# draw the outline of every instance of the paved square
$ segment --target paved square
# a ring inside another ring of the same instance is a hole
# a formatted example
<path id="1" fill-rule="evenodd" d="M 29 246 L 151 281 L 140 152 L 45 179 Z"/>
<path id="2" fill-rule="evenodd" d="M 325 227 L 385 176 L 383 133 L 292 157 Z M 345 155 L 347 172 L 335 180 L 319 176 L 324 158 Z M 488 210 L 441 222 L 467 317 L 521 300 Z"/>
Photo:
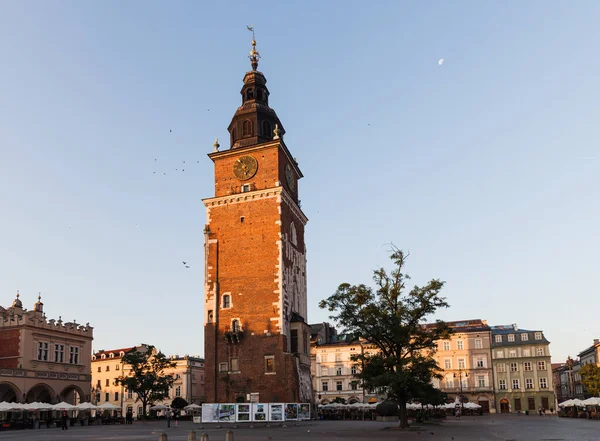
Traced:
<path id="1" fill-rule="evenodd" d="M 73 427 L 66 431 L 58 429 L 48 429 L 0 432 L 0 441 L 15 441 L 19 440 L 36 441 L 68 441 L 82 440 L 105 441 L 113 440 L 134 441 L 158 441 L 158 431 L 166 431 L 169 441 L 186 441 L 189 430 L 196 430 L 198 441 L 202 432 L 208 433 L 210 441 L 223 441 L 227 430 L 234 431 L 234 441 L 320 440 L 435 441 L 508 441 L 600 441 L 600 421 L 593 421 L 552 417 L 489 415 L 480 417 L 449 418 L 439 423 L 424 424 L 406 431 L 399 430 L 395 423 L 351 421 L 317 421 L 296 423 L 288 422 L 285 427 L 275 426 L 266 428 L 264 424 L 251 428 L 247 426 L 223 425 L 219 428 L 217 424 L 201 425 L 181 421 L 178 428 L 166 428 L 166 422 L 136 422 L 132 425 Z"/>

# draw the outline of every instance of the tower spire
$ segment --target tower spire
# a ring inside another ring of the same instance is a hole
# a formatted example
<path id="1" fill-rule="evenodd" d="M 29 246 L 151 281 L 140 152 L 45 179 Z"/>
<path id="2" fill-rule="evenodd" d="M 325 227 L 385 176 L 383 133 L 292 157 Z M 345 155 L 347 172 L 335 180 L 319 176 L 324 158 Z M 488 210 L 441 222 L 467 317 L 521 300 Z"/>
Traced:
<path id="1" fill-rule="evenodd" d="M 249 58 L 251 62 L 252 70 L 255 71 L 257 70 L 258 64 L 260 58 L 260 54 L 259 53 L 256 49 L 256 43 L 254 29 L 254 25 L 253 25 L 248 26 L 247 24 L 247 29 L 252 32 L 252 50 L 250 51 Z"/>

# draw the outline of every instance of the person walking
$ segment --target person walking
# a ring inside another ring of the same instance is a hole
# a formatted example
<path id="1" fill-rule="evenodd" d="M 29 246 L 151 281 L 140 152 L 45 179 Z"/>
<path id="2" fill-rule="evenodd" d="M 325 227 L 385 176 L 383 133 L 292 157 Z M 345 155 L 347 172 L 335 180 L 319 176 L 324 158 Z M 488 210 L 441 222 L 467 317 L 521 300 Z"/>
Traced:
<path id="1" fill-rule="evenodd" d="M 174 420 L 174 426 L 177 427 L 178 427 L 179 412 L 176 409 L 173 414 Z"/>
<path id="2" fill-rule="evenodd" d="M 68 424 L 67 426 L 68 419 L 68 415 L 66 411 L 63 411 L 61 419 L 62 421 L 62 426 L 61 430 L 68 430 Z"/>
<path id="3" fill-rule="evenodd" d="M 167 427 L 170 428 L 171 416 L 171 412 L 168 408 L 165 412 L 167 423 Z"/>

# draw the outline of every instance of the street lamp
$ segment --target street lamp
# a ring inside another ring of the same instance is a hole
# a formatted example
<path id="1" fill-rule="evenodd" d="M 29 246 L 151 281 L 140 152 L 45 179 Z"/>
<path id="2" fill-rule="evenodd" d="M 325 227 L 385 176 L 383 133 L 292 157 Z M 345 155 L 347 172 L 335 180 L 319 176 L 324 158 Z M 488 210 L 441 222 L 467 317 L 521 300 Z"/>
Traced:
<path id="1" fill-rule="evenodd" d="M 461 410 L 461 414 L 464 409 L 463 394 L 462 375 L 463 373 L 461 369 L 459 369 L 458 377 L 459 381 L 460 389 L 460 394 Z M 468 378 L 468 373 L 465 372 L 464 375 L 465 378 Z M 455 372 L 452 377 L 457 378 L 457 374 Z"/>

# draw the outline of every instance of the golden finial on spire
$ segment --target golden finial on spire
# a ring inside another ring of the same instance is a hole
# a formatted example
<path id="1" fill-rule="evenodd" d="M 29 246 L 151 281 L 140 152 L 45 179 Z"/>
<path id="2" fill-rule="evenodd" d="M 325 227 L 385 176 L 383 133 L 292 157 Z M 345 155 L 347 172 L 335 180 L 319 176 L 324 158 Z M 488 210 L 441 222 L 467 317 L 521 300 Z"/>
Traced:
<path id="1" fill-rule="evenodd" d="M 253 25 L 248 26 L 247 24 L 247 29 L 252 32 L 252 49 L 250 52 L 249 58 L 251 62 L 252 69 L 255 71 L 257 70 L 258 64 L 260 58 L 260 54 L 259 53 L 256 49 L 256 43 L 254 31 L 254 25 Z"/>

